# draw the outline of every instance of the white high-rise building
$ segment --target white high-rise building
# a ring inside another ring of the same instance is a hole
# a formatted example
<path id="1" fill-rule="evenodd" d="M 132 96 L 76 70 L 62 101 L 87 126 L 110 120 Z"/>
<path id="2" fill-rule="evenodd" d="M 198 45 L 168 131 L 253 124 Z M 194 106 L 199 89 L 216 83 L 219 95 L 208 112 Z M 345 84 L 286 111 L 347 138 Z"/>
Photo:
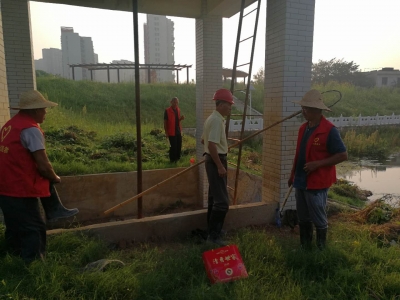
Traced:
<path id="1" fill-rule="evenodd" d="M 147 23 L 144 24 L 144 42 L 145 64 L 174 64 L 174 22 L 164 16 L 156 15 L 151 15 L 147 14 Z M 151 82 L 173 82 L 175 76 L 172 70 L 151 70 Z"/>
<path id="2" fill-rule="evenodd" d="M 38 70 L 42 70 L 50 74 L 52 74 L 58 76 L 62 76 L 63 72 L 62 71 L 62 53 L 60 49 L 52 48 L 48 48 L 50 49 L 42 49 L 42 58 L 37 60 L 35 60 L 35 69 Z"/>
<path id="3" fill-rule="evenodd" d="M 62 76 L 62 51 L 59 49 L 54 48 L 50 48 L 48 49 L 42 49 L 42 56 L 45 64 L 46 70 L 48 73 L 59 76 Z"/>
<path id="4" fill-rule="evenodd" d="M 74 76 L 72 74 L 72 69 L 69 65 L 78 64 L 88 64 L 95 63 L 95 56 L 93 47 L 93 43 L 91 37 L 80 37 L 78 33 L 75 33 L 72 27 L 61 27 L 61 41 L 62 55 L 63 77 L 71 79 L 74 77 L 76 81 L 77 80 L 89 80 L 91 79 L 89 70 L 82 68 L 74 67 Z"/>

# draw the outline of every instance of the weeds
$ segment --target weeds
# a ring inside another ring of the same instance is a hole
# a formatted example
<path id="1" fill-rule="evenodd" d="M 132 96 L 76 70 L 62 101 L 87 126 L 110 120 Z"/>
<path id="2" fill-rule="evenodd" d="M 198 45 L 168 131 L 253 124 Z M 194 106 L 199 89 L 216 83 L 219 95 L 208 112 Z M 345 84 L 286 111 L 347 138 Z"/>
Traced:
<path id="1" fill-rule="evenodd" d="M 324 251 L 301 251 L 299 245 L 299 236 L 287 228 L 263 227 L 241 229 L 228 235 L 230 242 L 238 246 L 249 274 L 249 278 L 226 284 L 210 285 L 200 255 L 211 247 L 206 244 L 196 244 L 190 239 L 168 244 L 136 244 L 125 250 L 111 250 L 108 244 L 80 233 L 66 233 L 50 236 L 46 262 L 37 261 L 26 267 L 19 258 L 7 255 L 2 249 L 0 260 L 0 294 L 3 299 L 177 299 L 350 299 L 368 299 L 376 297 L 383 299 L 395 299 L 400 293 L 400 278 L 397 273 L 400 267 L 399 248 L 385 246 L 369 235 L 368 227 L 350 222 L 345 219 L 349 217 L 341 216 L 341 222 L 332 222 L 328 238 L 328 248 Z M 110 267 L 103 271 L 84 271 L 85 265 L 100 259 L 120 260 L 125 263 L 124 267 Z M 0 234 L 0 246 L 3 246 L 4 233 Z"/>

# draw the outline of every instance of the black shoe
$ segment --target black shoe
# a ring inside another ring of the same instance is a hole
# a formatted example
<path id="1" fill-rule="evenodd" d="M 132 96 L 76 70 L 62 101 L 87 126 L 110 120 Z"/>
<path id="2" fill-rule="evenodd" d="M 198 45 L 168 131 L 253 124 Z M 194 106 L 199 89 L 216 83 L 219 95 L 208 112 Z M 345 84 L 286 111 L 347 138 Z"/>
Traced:
<path id="1" fill-rule="evenodd" d="M 312 248 L 311 241 L 312 243 L 313 235 L 313 223 L 311 222 L 301 222 L 299 223 L 300 233 L 300 241 L 302 249 L 307 250 L 311 250 Z"/>

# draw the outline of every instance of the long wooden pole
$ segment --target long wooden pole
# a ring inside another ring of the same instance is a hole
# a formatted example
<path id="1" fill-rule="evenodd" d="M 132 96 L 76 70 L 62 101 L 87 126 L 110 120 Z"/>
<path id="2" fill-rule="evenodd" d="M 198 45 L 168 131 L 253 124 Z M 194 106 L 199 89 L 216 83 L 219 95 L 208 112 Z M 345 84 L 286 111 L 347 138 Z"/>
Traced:
<path id="1" fill-rule="evenodd" d="M 170 177 L 152 187 L 121 203 L 105 211 L 104 210 L 104 214 L 108 214 L 125 205 L 147 194 L 155 189 L 161 185 L 162 185 L 176 178 L 205 162 L 205 160 L 203 160 Z M 289 116 L 266 127 L 252 134 L 245 138 L 230 146 L 229 145 L 229 149 L 233 148 L 239 145 L 249 139 L 254 137 L 259 134 L 283 122 L 300 114 L 301 110 L 299 111 L 294 113 Z"/>

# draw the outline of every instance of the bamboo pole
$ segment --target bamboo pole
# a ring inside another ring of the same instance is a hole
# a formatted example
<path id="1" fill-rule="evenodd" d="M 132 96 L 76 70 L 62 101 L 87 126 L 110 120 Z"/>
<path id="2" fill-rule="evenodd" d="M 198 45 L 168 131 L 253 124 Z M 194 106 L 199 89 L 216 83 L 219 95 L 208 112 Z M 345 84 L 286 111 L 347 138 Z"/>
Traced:
<path id="1" fill-rule="evenodd" d="M 194 168 L 205 162 L 205 159 L 195 164 L 165 180 L 148 189 L 129 199 L 105 211 L 104 210 L 104 214 L 108 214 L 125 205 L 141 197 L 146 194 L 155 189 L 159 186 L 170 181 L 171 180 L 176 178 Z M 265 131 L 279 124 L 300 114 L 302 110 L 296 112 L 262 129 L 252 134 L 232 145 L 227 148 L 230 149 L 235 147 L 251 138 L 252 138 Z M 328 107 L 332 107 L 338 103 L 342 99 L 342 95 L 340 91 L 336 90 L 329 90 L 321 93 L 322 94 L 329 92 L 335 92 L 339 93 L 339 99 Z"/>
<path id="2" fill-rule="evenodd" d="M 152 187 L 144 191 L 129 199 L 128 199 L 121 203 L 103 212 L 106 214 L 106 215 L 127 204 L 147 194 L 155 189 L 161 185 L 162 185 L 176 178 L 205 162 L 205 160 L 203 160 L 174 175 L 164 180 Z M 270 125 L 252 134 L 245 138 L 230 146 L 229 145 L 229 149 L 233 148 L 239 145 L 249 139 L 275 126 L 301 113 L 301 109 L 300 111 L 296 112 L 285 118 Z"/>

